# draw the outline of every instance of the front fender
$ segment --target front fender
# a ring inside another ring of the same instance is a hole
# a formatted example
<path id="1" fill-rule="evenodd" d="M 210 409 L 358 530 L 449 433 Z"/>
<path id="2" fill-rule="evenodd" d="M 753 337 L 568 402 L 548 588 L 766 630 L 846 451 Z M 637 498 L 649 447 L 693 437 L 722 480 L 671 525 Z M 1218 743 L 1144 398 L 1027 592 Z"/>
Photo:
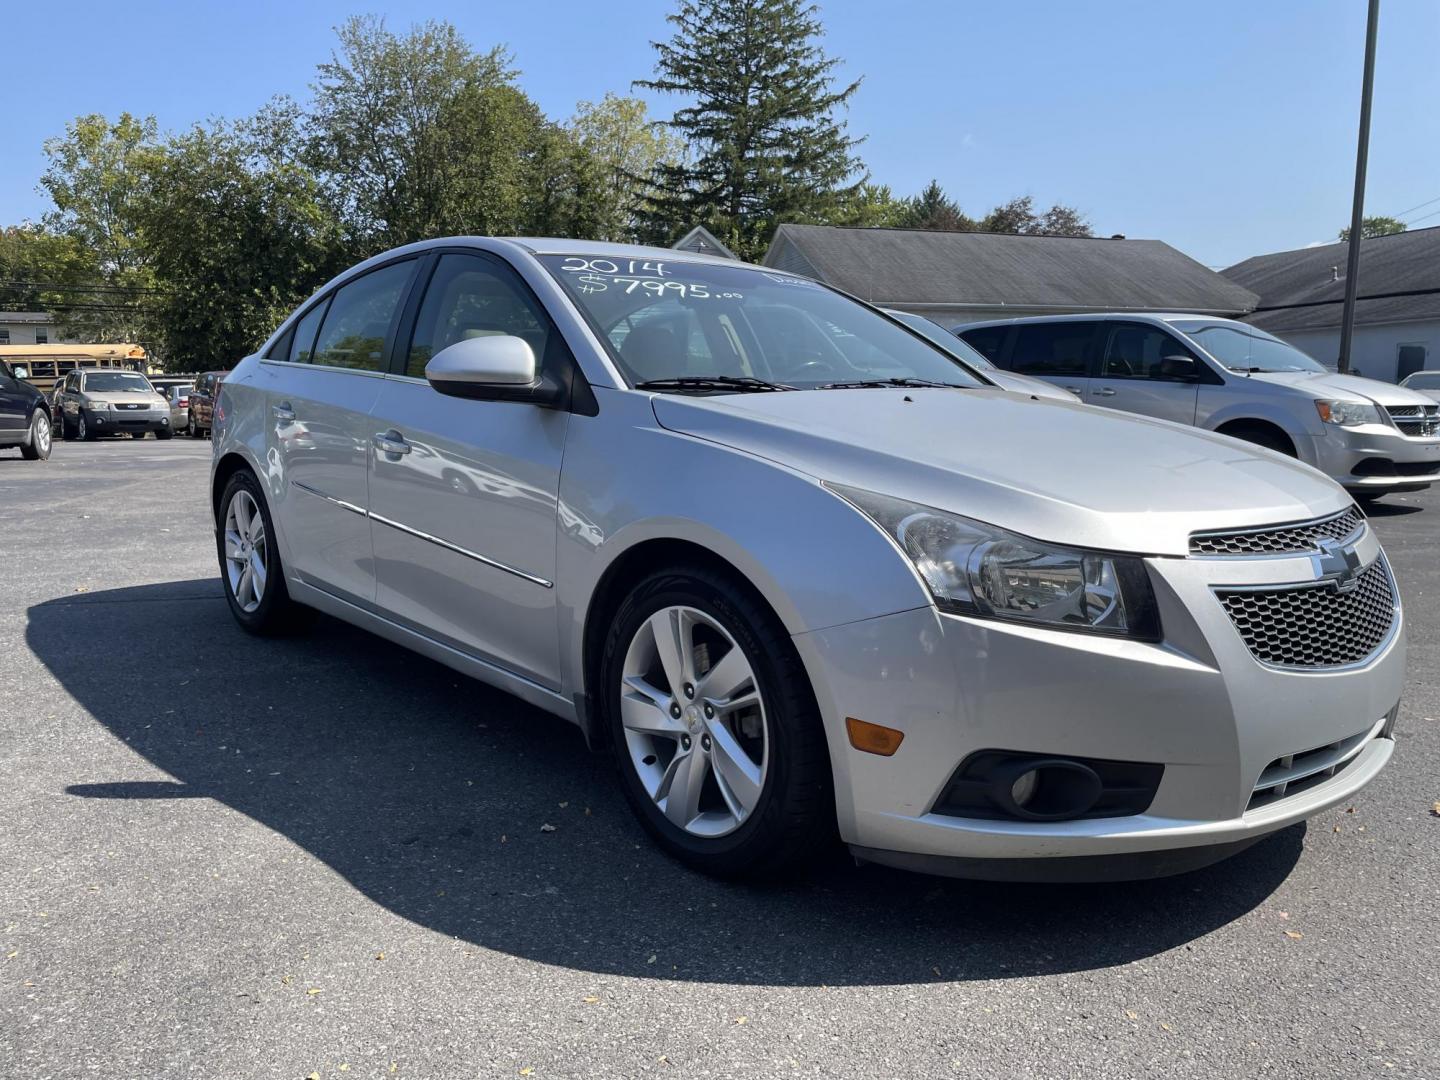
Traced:
<path id="1" fill-rule="evenodd" d="M 572 418 L 561 480 L 556 583 L 563 684 L 572 696 L 584 693 L 584 627 L 598 585 L 615 561 L 649 540 L 678 540 L 697 545 L 729 563 L 759 591 L 792 635 L 928 605 L 931 597 L 909 563 L 869 520 L 810 476 L 732 448 L 658 427 L 648 397 L 598 388 L 600 418 Z"/>

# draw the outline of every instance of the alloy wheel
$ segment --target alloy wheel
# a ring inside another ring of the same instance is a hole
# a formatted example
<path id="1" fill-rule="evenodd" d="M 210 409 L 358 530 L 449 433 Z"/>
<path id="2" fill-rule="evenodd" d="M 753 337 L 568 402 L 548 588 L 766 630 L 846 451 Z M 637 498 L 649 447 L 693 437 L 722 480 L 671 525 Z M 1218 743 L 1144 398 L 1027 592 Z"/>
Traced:
<path id="1" fill-rule="evenodd" d="M 623 663 L 620 716 L 630 760 L 646 792 L 669 821 L 692 836 L 714 838 L 733 832 L 755 811 L 763 791 L 769 763 L 770 737 L 765 705 L 751 664 L 731 634 L 713 617 L 691 606 L 669 606 L 656 611 L 635 631 Z"/>
<path id="2" fill-rule="evenodd" d="M 248 614 L 257 610 L 265 594 L 269 560 L 263 516 L 251 493 L 242 489 L 235 491 L 228 505 L 224 525 L 224 545 L 227 579 L 233 597 L 242 611 Z"/>
<path id="3" fill-rule="evenodd" d="M 35 450 L 42 456 L 48 455 L 51 448 L 52 435 L 51 426 L 48 416 L 42 412 L 37 412 L 32 423 L 32 444 Z"/>
<path id="4" fill-rule="evenodd" d="M 86 421 L 82 413 L 78 421 L 77 430 L 79 438 L 83 441 L 87 439 L 88 433 Z"/>

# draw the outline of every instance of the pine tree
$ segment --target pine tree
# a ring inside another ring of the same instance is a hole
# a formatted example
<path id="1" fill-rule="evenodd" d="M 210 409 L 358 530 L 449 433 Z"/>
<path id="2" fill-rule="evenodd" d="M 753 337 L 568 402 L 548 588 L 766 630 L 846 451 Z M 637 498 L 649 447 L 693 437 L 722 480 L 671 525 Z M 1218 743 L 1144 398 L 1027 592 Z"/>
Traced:
<path id="1" fill-rule="evenodd" d="M 973 231 L 977 224 L 962 212 L 958 204 L 948 197 L 936 180 L 932 180 L 920 194 L 909 200 L 904 225 L 909 228 L 938 231 Z"/>
<path id="2" fill-rule="evenodd" d="M 836 90 L 833 75 L 839 61 L 825 56 L 817 41 L 823 33 L 816 6 L 806 0 L 680 0 L 679 9 L 667 18 L 676 30 L 669 42 L 657 44 L 656 78 L 636 83 L 648 89 L 684 95 L 693 103 L 680 107 L 667 124 L 684 138 L 689 152 L 685 160 L 660 165 L 640 223 L 650 240 L 665 243 L 696 224 L 702 224 L 743 258 L 759 259 L 779 222 L 824 222 L 842 217 L 866 178 L 843 120 L 835 115 L 859 87 L 859 79 Z"/>

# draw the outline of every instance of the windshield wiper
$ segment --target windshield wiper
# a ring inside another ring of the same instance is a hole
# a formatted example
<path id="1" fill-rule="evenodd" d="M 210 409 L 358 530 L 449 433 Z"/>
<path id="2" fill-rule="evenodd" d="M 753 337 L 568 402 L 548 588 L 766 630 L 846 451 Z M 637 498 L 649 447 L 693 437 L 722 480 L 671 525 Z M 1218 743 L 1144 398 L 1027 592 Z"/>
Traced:
<path id="1" fill-rule="evenodd" d="M 798 387 L 751 377 L 741 377 L 722 375 L 709 376 L 682 376 L 648 380 L 634 384 L 636 389 L 649 390 L 714 390 L 732 392 L 755 392 L 796 390 Z"/>
<path id="2" fill-rule="evenodd" d="M 818 389 L 886 388 L 902 387 L 909 388 L 972 388 L 967 384 L 959 384 L 909 377 L 829 383 L 820 385 Z"/>

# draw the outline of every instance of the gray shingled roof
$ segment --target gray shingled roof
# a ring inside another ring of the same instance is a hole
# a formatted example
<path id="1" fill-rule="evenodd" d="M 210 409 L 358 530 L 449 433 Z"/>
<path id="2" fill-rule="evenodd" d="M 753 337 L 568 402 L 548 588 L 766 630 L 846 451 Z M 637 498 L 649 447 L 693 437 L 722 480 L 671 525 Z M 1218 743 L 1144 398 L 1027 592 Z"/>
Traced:
<path id="1" fill-rule="evenodd" d="M 1162 242 L 1150 240 L 1080 238 L 888 229 L 868 229 L 782 224 L 763 261 L 769 266 L 814 277 L 878 304 L 987 309 L 1014 307 L 1017 314 L 1033 311 L 1153 310 L 1237 314 L 1253 309 L 1256 296 Z"/>
<path id="2" fill-rule="evenodd" d="M 1223 275 L 1259 294 L 1259 302 L 1247 321 L 1272 333 L 1338 327 L 1343 306 L 1347 244 L 1338 243 L 1253 257 L 1224 270 Z M 1401 322 L 1440 318 L 1440 227 L 1362 240 L 1356 323 Z"/>

